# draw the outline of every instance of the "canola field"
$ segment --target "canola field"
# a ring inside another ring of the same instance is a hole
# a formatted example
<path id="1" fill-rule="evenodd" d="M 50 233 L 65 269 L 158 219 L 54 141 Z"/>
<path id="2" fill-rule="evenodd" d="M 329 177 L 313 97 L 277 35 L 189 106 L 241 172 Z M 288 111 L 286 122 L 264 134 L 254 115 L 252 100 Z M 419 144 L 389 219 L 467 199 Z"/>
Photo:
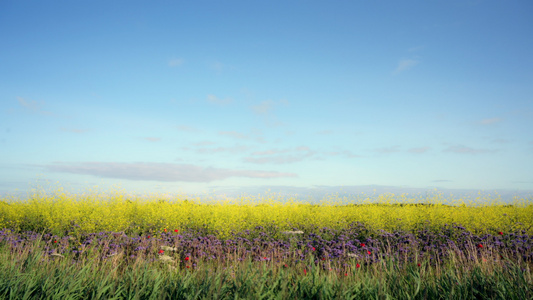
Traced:
<path id="1" fill-rule="evenodd" d="M 371 231 L 383 230 L 390 232 L 396 230 L 411 232 L 424 228 L 436 230 L 446 225 L 457 224 L 472 232 L 483 233 L 511 232 L 522 229 L 531 234 L 533 227 L 533 201 L 529 199 L 516 199 L 511 203 L 505 203 L 495 198 L 458 199 L 454 200 L 444 199 L 438 195 L 426 199 L 412 198 L 405 194 L 397 196 L 390 194 L 380 195 L 375 199 L 364 198 L 356 203 L 346 203 L 346 199 L 331 197 L 317 204 L 290 199 L 284 201 L 274 198 L 263 198 L 243 197 L 239 199 L 202 201 L 195 199 L 178 199 L 162 200 L 155 197 L 151 199 L 132 198 L 121 194 L 107 195 L 70 196 L 60 192 L 49 196 L 35 195 L 24 200 L 0 199 L 0 228 L 7 228 L 19 231 L 29 230 L 59 234 L 71 232 L 94 232 L 109 231 L 141 234 L 156 234 L 168 229 L 200 229 L 223 238 L 235 231 L 251 230 L 257 226 L 275 226 L 279 231 L 317 227 L 327 227 L 333 229 L 342 229 L 352 223 L 362 223 Z"/>
<path id="2" fill-rule="evenodd" d="M 252 294 L 263 297 L 269 289 L 273 297 L 329 299 L 359 297 L 379 298 L 398 293 L 421 299 L 458 296 L 492 297 L 505 291 L 505 298 L 533 296 L 533 279 L 531 273 L 533 262 L 533 204 L 531 199 L 517 199 L 507 204 L 496 197 L 479 197 L 475 199 L 444 199 L 439 195 L 428 197 L 386 194 L 373 198 L 360 198 L 355 202 L 336 196 L 314 204 L 293 199 L 243 197 L 239 199 L 202 201 L 195 199 L 141 199 L 122 194 L 72 196 L 59 191 L 52 195 L 33 195 L 25 199 L 0 199 L 0 267 L 4 274 L 22 274 L 28 271 L 28 260 L 34 262 L 35 275 L 31 282 L 21 281 L 22 287 L 50 280 L 50 265 L 65 271 L 56 281 L 64 280 L 73 265 L 85 270 L 108 270 L 111 277 L 97 279 L 100 272 L 90 273 L 96 282 L 109 282 L 109 293 L 125 289 L 138 296 L 145 292 L 132 278 L 150 271 L 159 272 L 153 281 L 144 282 L 153 285 L 155 281 L 192 280 L 189 288 L 178 286 L 161 288 L 159 300 L 178 294 L 183 298 L 192 293 L 207 298 L 245 298 Z M 0 297 L 21 293 L 2 285 L 0 275 Z M 35 295 L 45 296 L 47 291 L 36 289 Z"/>

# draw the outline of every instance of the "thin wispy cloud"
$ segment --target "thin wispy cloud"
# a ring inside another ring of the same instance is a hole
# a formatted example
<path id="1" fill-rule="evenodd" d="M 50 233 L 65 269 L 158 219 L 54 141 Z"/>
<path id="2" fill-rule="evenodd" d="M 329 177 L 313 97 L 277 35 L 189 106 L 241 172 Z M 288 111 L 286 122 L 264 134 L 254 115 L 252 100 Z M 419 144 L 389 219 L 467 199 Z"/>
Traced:
<path id="1" fill-rule="evenodd" d="M 489 119 L 484 119 L 479 122 L 482 125 L 489 125 L 501 122 L 502 121 L 504 120 L 500 118 L 491 118 Z"/>
<path id="2" fill-rule="evenodd" d="M 229 136 L 238 139 L 245 139 L 249 138 L 245 135 L 241 133 L 234 131 L 221 131 L 217 134 L 225 136 Z"/>
<path id="3" fill-rule="evenodd" d="M 284 105 L 284 106 L 288 105 L 288 101 L 284 100 L 279 100 L 281 101 L 276 102 L 272 100 L 265 100 L 260 103 L 260 104 L 252 106 L 251 108 L 253 112 L 259 115 L 268 115 L 273 111 L 276 106 Z"/>
<path id="4" fill-rule="evenodd" d="M 319 135 L 330 135 L 334 132 L 331 130 L 322 130 L 324 131 L 320 131 L 315 134 Z"/>
<path id="5" fill-rule="evenodd" d="M 299 177 L 294 173 L 285 173 L 272 171 L 250 170 L 241 170 L 221 169 L 209 167 L 207 168 L 189 164 L 157 163 L 148 163 L 144 162 L 130 163 L 106 162 L 94 162 L 66 163 L 58 162 L 53 164 L 43 166 L 47 171 L 96 176 L 97 177 L 147 181 L 178 182 L 210 182 L 218 180 L 223 180 L 232 177 L 263 178 L 264 179 L 294 177 Z"/>
<path id="6" fill-rule="evenodd" d="M 263 101 L 259 104 L 251 107 L 251 108 L 253 111 L 255 113 L 259 115 L 265 115 L 269 114 L 272 110 L 275 104 L 274 101 L 270 100 L 266 100 L 268 101 Z"/>
<path id="7" fill-rule="evenodd" d="M 226 66 L 222 63 L 218 61 L 216 61 L 212 63 L 211 62 L 210 66 L 212 69 L 220 73 Z"/>
<path id="8" fill-rule="evenodd" d="M 215 95 L 210 94 L 208 95 L 207 96 L 207 101 L 210 103 L 220 105 L 227 105 L 233 102 L 233 100 L 229 98 L 223 99 L 221 99 L 215 96 Z"/>
<path id="9" fill-rule="evenodd" d="M 477 149 L 461 145 L 457 145 L 455 146 L 451 146 L 444 150 L 444 152 L 449 152 L 461 154 L 476 154 L 489 153 L 496 152 L 496 150 L 482 149 Z"/>
<path id="10" fill-rule="evenodd" d="M 409 52 L 417 52 L 422 50 L 425 49 L 425 46 L 415 46 L 417 47 L 412 47 L 407 50 Z"/>
<path id="11" fill-rule="evenodd" d="M 244 162 L 258 164 L 288 164 L 301 161 L 303 160 L 303 157 L 297 156 L 275 156 L 273 157 L 261 157 L 257 158 L 253 157 L 248 157 L 244 158 Z"/>
<path id="12" fill-rule="evenodd" d="M 194 133 L 198 133 L 202 131 L 198 129 L 190 126 L 180 125 L 182 126 L 177 126 L 178 130 L 181 131 Z"/>
<path id="13" fill-rule="evenodd" d="M 168 65 L 171 67 L 176 67 L 181 66 L 184 62 L 184 60 L 180 58 L 174 58 L 170 60 L 169 59 Z"/>
<path id="14" fill-rule="evenodd" d="M 80 133 L 84 133 L 89 131 L 90 130 L 80 129 L 70 129 L 62 127 L 61 126 L 60 130 L 65 132 L 78 133 L 78 134 Z"/>
<path id="15" fill-rule="evenodd" d="M 152 142 L 156 142 L 161 140 L 161 138 L 151 137 L 146 137 L 142 139 Z"/>
<path id="16" fill-rule="evenodd" d="M 283 99 L 277 102 L 270 100 L 266 100 L 256 105 L 251 106 L 250 109 L 257 115 L 259 115 L 265 118 L 265 122 L 270 126 L 277 126 L 284 125 L 284 123 L 277 120 L 273 112 L 276 107 L 288 105 L 289 101 Z"/>
<path id="17" fill-rule="evenodd" d="M 261 151 L 257 151 L 250 154 L 252 155 L 256 155 L 260 156 L 265 155 L 273 155 L 277 154 L 286 153 L 290 151 L 290 150 L 287 149 L 283 150 L 279 150 L 271 149 L 273 150 Z"/>
<path id="18" fill-rule="evenodd" d="M 374 151 L 380 153 L 385 154 L 399 152 L 399 146 L 395 145 L 395 146 L 386 147 L 374 149 Z"/>
<path id="19" fill-rule="evenodd" d="M 359 155 L 354 154 L 350 151 L 346 150 L 342 151 L 338 151 L 326 152 L 321 153 L 324 155 L 331 156 L 343 156 L 349 158 L 362 157 Z"/>
<path id="20" fill-rule="evenodd" d="M 412 148 L 408 150 L 408 152 L 413 153 L 425 153 L 431 149 L 430 147 L 420 147 L 416 148 Z"/>
<path id="21" fill-rule="evenodd" d="M 491 143 L 500 144 L 506 144 L 510 143 L 510 140 L 506 139 L 498 138 L 497 139 L 493 139 L 490 141 Z"/>
<path id="22" fill-rule="evenodd" d="M 261 164 L 287 164 L 297 162 L 313 156 L 316 154 L 316 151 L 312 151 L 309 147 L 305 146 L 302 146 L 291 149 L 282 149 L 284 150 L 272 149 L 270 150 L 253 152 L 251 155 L 261 157 L 246 157 L 243 161 L 248 163 Z M 277 155 L 282 154 L 289 153 L 291 152 L 296 153 L 291 155 Z"/>
<path id="23" fill-rule="evenodd" d="M 201 142 L 193 143 L 193 145 L 198 146 L 205 146 L 217 144 L 215 142 L 207 141 L 203 141 Z"/>
<path id="24" fill-rule="evenodd" d="M 290 149 L 284 149 L 280 150 L 278 149 L 274 149 L 263 151 L 257 151 L 252 153 L 252 155 L 257 155 L 261 156 L 262 155 L 266 155 L 281 154 L 291 152 L 298 152 L 315 153 L 315 151 L 312 151 L 309 147 L 305 146 L 300 146 Z"/>
<path id="25" fill-rule="evenodd" d="M 394 74 L 398 74 L 405 71 L 410 69 L 416 65 L 420 63 L 419 62 L 418 60 L 410 59 L 403 59 L 399 61 L 397 66 L 393 73 Z"/>
<path id="26" fill-rule="evenodd" d="M 52 113 L 47 111 L 43 111 L 42 107 L 45 103 L 39 103 L 33 100 L 27 100 L 21 97 L 17 97 L 17 100 L 21 106 L 28 110 L 32 112 L 37 113 L 44 115 L 52 115 Z"/>
<path id="27" fill-rule="evenodd" d="M 232 147 L 227 147 L 207 148 L 202 148 L 194 149 L 195 153 L 202 154 L 211 154 L 224 152 L 235 153 L 241 153 L 246 151 L 250 148 L 246 146 L 236 146 Z"/>

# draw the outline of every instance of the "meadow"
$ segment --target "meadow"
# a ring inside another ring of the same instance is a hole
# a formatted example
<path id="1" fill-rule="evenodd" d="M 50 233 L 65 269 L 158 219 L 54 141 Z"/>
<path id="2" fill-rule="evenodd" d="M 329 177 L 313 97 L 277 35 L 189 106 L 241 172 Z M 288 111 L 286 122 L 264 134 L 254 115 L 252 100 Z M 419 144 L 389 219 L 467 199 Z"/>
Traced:
<path id="1" fill-rule="evenodd" d="M 0 198 L 0 299 L 7 299 L 529 299 L 533 298 L 533 203 L 531 199 L 515 199 L 510 203 L 501 201 L 497 196 L 471 199 L 445 199 L 438 195 L 428 197 L 386 194 L 371 199 L 362 197 L 356 201 L 334 196 L 317 203 L 271 197 L 242 197 L 238 199 L 203 201 L 182 198 L 164 199 L 156 197 L 142 199 L 119 193 L 72 196 L 60 190 L 50 195 L 34 194 L 24 199 Z"/>

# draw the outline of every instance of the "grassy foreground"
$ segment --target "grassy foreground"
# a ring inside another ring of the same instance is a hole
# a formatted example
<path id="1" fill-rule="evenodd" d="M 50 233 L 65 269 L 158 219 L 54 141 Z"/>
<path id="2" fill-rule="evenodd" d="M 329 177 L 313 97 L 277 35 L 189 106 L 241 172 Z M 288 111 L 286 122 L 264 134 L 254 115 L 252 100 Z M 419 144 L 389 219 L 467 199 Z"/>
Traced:
<path id="1" fill-rule="evenodd" d="M 518 200 L 511 204 L 492 202 L 447 201 L 445 206 L 439 198 L 421 200 L 391 195 L 382 196 L 377 203 L 360 203 L 356 205 L 332 201 L 313 205 L 294 201 L 284 202 L 268 199 L 211 202 L 207 204 L 189 200 L 141 200 L 119 195 L 104 199 L 98 196 L 76 197 L 58 194 L 51 196 L 34 196 L 20 202 L 2 198 L 0 205 L 0 244 L 0 299 L 529 299 L 533 298 L 533 207 L 530 200 Z"/>
<path id="2" fill-rule="evenodd" d="M 202 265 L 195 270 L 170 268 L 164 263 L 139 262 L 127 265 L 120 257 L 100 263 L 93 261 L 71 263 L 67 257 L 47 259 L 39 252 L 12 256 L 3 249 L 0 253 L 0 295 L 3 299 L 531 299 L 533 295 L 533 285 L 530 269 L 522 270 L 520 266 L 507 261 L 475 264 L 451 260 L 444 266 L 414 265 L 397 268 L 393 262 L 387 261 L 371 266 L 366 266 L 345 274 L 328 273 L 313 265 L 305 271 L 301 268 L 285 269 L 266 264 L 258 265 L 248 261 L 230 266 Z"/>

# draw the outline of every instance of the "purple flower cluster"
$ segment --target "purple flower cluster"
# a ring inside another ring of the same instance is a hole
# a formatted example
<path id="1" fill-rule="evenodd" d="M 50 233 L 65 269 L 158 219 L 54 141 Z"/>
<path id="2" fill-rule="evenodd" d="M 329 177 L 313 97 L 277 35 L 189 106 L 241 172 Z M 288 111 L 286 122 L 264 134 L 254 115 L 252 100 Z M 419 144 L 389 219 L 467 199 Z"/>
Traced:
<path id="1" fill-rule="evenodd" d="M 379 231 L 371 231 L 361 223 L 354 223 L 342 229 L 321 228 L 314 226 L 295 228 L 298 232 L 283 232 L 275 226 L 258 226 L 253 229 L 240 232 L 232 232 L 230 238 L 220 240 L 216 232 L 209 233 L 204 230 L 186 230 L 180 234 L 176 232 L 163 232 L 157 235 L 129 236 L 123 233 L 106 232 L 59 236 L 32 232 L 12 233 L 8 229 L 0 230 L 0 246 L 6 247 L 13 253 L 21 253 L 29 250 L 36 251 L 40 250 L 49 255 L 64 255 L 76 260 L 96 257 L 103 261 L 120 253 L 126 259 L 133 260 L 141 258 L 150 261 L 156 260 L 158 255 L 166 253 L 182 261 L 212 261 L 219 262 L 251 260 L 291 264 L 311 259 L 325 268 L 327 264 L 346 265 L 354 260 L 362 264 L 371 264 L 384 259 L 391 259 L 401 264 L 424 260 L 435 263 L 446 259 L 451 253 L 473 259 L 472 255 L 495 254 L 531 262 L 533 261 L 533 235 L 528 235 L 524 230 L 511 233 L 502 233 L 477 235 L 456 224 L 446 225 L 438 230 L 419 229 L 413 232 L 397 231 L 393 232 Z M 165 251 L 161 249 L 174 249 Z"/>

